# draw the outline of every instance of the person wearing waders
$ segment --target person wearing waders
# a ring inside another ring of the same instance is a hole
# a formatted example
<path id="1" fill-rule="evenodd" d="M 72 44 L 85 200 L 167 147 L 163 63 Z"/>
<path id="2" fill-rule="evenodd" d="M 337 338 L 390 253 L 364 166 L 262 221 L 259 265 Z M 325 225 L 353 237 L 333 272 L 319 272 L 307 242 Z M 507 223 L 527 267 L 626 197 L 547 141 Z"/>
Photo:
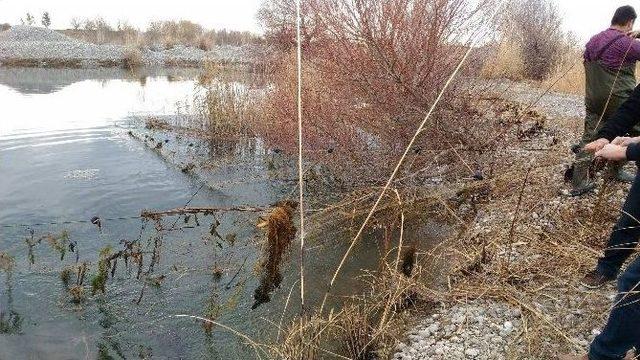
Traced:
<path id="1" fill-rule="evenodd" d="M 637 15 L 633 7 L 624 5 L 616 10 L 610 28 L 596 35 L 587 43 L 584 58 L 586 85 L 585 99 L 586 113 L 584 131 L 580 144 L 577 148 L 581 149 L 587 144 L 595 140 L 595 135 L 600 128 L 609 121 L 612 115 L 629 96 L 636 86 L 635 69 L 636 62 L 640 60 L 640 41 L 636 40 L 638 33 L 632 31 Z M 592 156 L 583 150 L 579 150 L 573 168 L 572 189 L 567 195 L 574 196 L 580 196 L 590 192 L 596 188 L 589 175 Z M 623 170 L 624 162 L 609 164 L 608 170 L 610 178 L 625 182 L 633 182 L 633 176 Z M 640 135 L 640 126 L 631 134 Z"/>
<path id="2" fill-rule="evenodd" d="M 640 256 L 636 258 L 618 279 L 618 295 L 611 311 L 609 319 L 601 334 L 597 336 L 591 345 L 589 355 L 579 356 L 563 355 L 560 360 L 599 360 L 634 359 L 632 349 L 636 349 L 636 356 L 640 355 Z M 592 285 L 601 285 L 616 278 L 624 262 L 632 255 L 640 237 L 640 175 L 636 175 L 635 179 L 623 208 L 621 216 L 613 230 L 604 256 L 599 262 L 597 270 L 589 274 L 585 279 Z M 610 162 L 623 161 L 635 161 L 640 164 L 640 137 L 623 137 L 640 123 L 640 87 L 638 85 L 627 100 L 597 134 L 597 140 L 585 146 L 584 150 Z"/>

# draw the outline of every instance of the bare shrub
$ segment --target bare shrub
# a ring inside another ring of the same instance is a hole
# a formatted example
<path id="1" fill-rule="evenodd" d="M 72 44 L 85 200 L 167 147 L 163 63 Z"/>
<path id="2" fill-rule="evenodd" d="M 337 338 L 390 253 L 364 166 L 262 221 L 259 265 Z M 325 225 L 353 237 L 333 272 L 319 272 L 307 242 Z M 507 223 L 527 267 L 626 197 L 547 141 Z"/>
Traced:
<path id="1" fill-rule="evenodd" d="M 11 25 L 4 23 L 5 24 L 0 24 L 0 31 L 5 31 L 10 29 L 11 27 Z"/>
<path id="2" fill-rule="evenodd" d="M 123 60 L 123 66 L 128 69 L 133 70 L 138 68 L 143 65 L 143 56 L 141 52 L 138 48 L 131 47 L 126 50 Z"/>
<path id="3" fill-rule="evenodd" d="M 199 36 L 197 40 L 197 47 L 201 50 L 205 51 L 209 51 L 212 50 L 215 45 L 215 40 L 214 36 L 210 33 L 206 33 Z"/>
<path id="4" fill-rule="evenodd" d="M 73 17 L 70 21 L 70 24 L 73 30 L 79 30 L 82 26 L 82 21 L 81 19 L 77 17 Z"/>
<path id="5" fill-rule="evenodd" d="M 179 21 L 159 21 L 151 23 L 145 35 L 148 44 L 161 44 L 168 49 L 172 48 L 179 44 L 195 47 L 198 45 L 200 37 L 204 34 L 205 31 L 203 27 L 198 24 L 185 20 Z"/>
<path id="6" fill-rule="evenodd" d="M 387 171 L 402 152 L 467 48 L 462 45 L 478 27 L 483 14 L 480 10 L 486 3 L 473 5 L 468 0 L 437 0 L 401 1 L 379 0 L 364 2 L 352 0 L 328 1 L 318 0 L 308 4 L 307 20 L 315 26 L 306 31 L 314 36 L 306 39 L 303 92 L 305 127 L 304 141 L 311 159 L 328 164 L 341 178 L 356 182 L 378 180 L 382 171 Z M 265 111 L 265 123 L 270 125 L 263 130 L 269 143 L 292 152 L 296 145 L 296 115 L 295 98 L 297 78 L 294 55 L 285 55 Z M 434 117 L 432 128 L 420 138 L 418 148 L 431 148 L 447 139 L 454 141 L 451 136 L 468 117 L 464 100 L 467 89 L 458 83 L 451 87 Z M 282 9 L 289 1 L 275 0 L 271 5 L 280 12 L 268 16 L 263 13 L 262 18 L 272 19 L 288 12 Z M 266 34 L 288 29 L 289 25 L 276 21 L 263 23 L 267 28 Z M 428 160 L 423 158 L 413 163 L 416 167 Z M 267 38 L 273 41 L 281 41 L 281 37 Z M 470 137 L 466 134 L 461 141 L 467 141 Z"/>
<path id="7" fill-rule="evenodd" d="M 520 51 L 524 67 L 523 72 L 525 77 L 534 80 L 541 80 L 548 76 L 557 66 L 562 57 L 562 49 L 565 37 L 561 29 L 562 21 L 557 5 L 549 0 L 516 0 L 509 3 L 507 10 L 504 17 L 503 36 L 510 41 L 520 44 Z"/>
<path id="8" fill-rule="evenodd" d="M 215 41 L 216 44 L 221 45 L 230 45 L 239 46 L 249 44 L 260 44 L 264 41 L 262 37 L 253 33 L 246 31 L 238 31 L 222 29 L 223 30 L 213 30 L 209 33 Z"/>
<path id="9" fill-rule="evenodd" d="M 257 17 L 263 28 L 265 33 L 265 40 L 271 45 L 283 51 L 289 51 L 296 45 L 296 15 L 295 0 L 269 0 L 263 2 L 258 12 Z M 316 21 L 315 12 L 313 8 L 314 1 L 305 1 L 301 3 L 302 11 L 302 41 L 306 48 L 322 28 Z"/>

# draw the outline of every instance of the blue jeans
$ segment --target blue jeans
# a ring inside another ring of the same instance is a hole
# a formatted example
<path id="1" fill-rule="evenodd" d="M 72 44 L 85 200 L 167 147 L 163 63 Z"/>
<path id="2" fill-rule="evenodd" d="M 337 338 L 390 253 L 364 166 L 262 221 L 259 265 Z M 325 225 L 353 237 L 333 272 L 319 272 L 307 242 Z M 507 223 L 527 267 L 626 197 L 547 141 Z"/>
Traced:
<path id="1" fill-rule="evenodd" d="M 613 279 L 617 277 L 623 264 L 634 252 L 640 238 L 640 176 L 637 176 L 632 186 L 623 208 L 623 213 L 614 228 L 609 241 L 605 250 L 604 257 L 598 260 L 598 272 L 607 277 Z"/>
<path id="2" fill-rule="evenodd" d="M 589 360 L 616 360 L 623 359 L 628 351 L 635 347 L 640 350 L 640 258 L 637 258 L 621 276 L 618 281 L 618 286 L 619 294 L 607 324 L 600 335 L 592 343 L 589 355 Z"/>

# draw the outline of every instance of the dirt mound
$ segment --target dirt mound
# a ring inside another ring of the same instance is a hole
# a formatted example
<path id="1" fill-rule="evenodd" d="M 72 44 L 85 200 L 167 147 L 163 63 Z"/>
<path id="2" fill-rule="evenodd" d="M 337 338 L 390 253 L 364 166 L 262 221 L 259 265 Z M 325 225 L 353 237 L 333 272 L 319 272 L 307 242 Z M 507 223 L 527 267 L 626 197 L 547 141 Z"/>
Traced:
<path id="1" fill-rule="evenodd" d="M 76 42 L 78 41 L 52 30 L 36 27 L 26 26 L 20 25 L 22 26 L 14 26 L 8 30 L 0 33 L 0 41 L 29 42 Z"/>

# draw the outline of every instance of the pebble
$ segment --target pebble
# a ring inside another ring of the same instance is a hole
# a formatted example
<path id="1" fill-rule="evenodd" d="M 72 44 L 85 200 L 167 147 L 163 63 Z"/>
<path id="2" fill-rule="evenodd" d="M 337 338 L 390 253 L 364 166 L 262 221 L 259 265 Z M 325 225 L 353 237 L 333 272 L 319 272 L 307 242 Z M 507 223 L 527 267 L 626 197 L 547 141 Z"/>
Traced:
<path id="1" fill-rule="evenodd" d="M 496 359 L 504 359 L 508 345 L 521 323 L 521 311 L 508 305 L 487 300 L 479 300 L 468 304 L 457 305 L 449 309 L 444 309 L 429 317 L 419 326 L 412 331 L 408 337 L 409 343 L 400 345 L 396 347 L 395 359 L 479 359 L 483 360 Z"/>

